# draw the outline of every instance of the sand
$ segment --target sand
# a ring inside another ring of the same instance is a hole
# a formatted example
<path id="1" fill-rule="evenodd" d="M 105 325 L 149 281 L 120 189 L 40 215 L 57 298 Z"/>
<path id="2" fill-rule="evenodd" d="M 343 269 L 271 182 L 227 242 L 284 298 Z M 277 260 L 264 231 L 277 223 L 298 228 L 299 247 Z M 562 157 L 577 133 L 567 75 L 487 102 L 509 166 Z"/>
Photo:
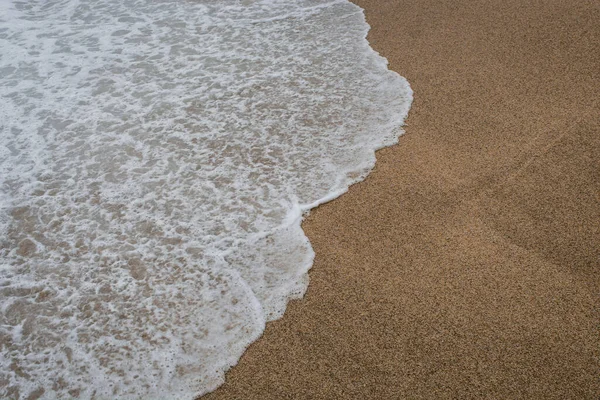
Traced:
<path id="1" fill-rule="evenodd" d="M 227 374 L 225 385 L 205 399 L 389 399 L 469 399 L 598 399 L 600 395 L 600 3 L 596 0 L 358 0 L 372 28 L 369 41 L 412 86 L 416 96 L 399 145 L 379 151 L 375 172 L 342 197 L 315 210 L 303 225 L 317 253 L 306 298 L 291 303 L 283 319 L 269 324 L 263 337 L 249 348 L 238 365 Z"/>

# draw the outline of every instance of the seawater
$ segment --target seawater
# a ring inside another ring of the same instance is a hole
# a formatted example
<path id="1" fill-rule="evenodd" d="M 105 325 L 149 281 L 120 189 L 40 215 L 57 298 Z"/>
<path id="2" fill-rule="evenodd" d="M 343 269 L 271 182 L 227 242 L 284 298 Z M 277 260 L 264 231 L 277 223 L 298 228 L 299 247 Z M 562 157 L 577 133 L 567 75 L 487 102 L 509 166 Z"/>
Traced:
<path id="1" fill-rule="evenodd" d="M 395 143 L 413 96 L 407 81 L 387 69 L 387 62 L 369 47 L 366 37 L 368 28 L 361 9 L 345 0 L 0 0 L 0 398 L 102 398 L 189 399 L 217 388 L 248 345 L 259 337 L 268 321 L 281 317 L 289 299 L 303 296 L 314 254 L 300 226 L 304 212 L 345 192 L 349 185 L 364 178 L 375 163 L 374 150 Z"/>

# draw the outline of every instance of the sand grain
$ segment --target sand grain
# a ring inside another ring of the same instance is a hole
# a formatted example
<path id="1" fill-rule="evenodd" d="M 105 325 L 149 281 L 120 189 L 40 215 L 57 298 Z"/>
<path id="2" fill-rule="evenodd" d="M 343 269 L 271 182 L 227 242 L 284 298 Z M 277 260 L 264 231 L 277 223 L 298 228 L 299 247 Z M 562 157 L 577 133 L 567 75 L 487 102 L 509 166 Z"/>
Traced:
<path id="1" fill-rule="evenodd" d="M 490 398 L 599 399 L 600 391 L 600 2 L 583 0 L 503 1 L 481 0 L 358 0 L 372 28 L 369 39 L 373 47 L 390 60 L 390 67 L 408 79 L 416 95 L 400 145 L 380 151 L 376 168 L 366 181 L 352 187 L 348 194 L 315 210 L 304 226 L 317 254 L 306 299 L 291 303 L 282 320 L 268 324 L 264 337 L 254 344 L 227 376 L 226 384 L 206 399 L 424 398 Z"/>

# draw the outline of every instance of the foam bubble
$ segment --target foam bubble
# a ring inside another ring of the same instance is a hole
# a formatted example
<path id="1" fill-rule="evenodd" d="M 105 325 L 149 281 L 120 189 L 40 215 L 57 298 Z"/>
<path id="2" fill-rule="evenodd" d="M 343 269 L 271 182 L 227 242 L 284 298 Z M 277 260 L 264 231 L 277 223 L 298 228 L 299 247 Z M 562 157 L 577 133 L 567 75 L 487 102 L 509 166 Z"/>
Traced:
<path id="1" fill-rule="evenodd" d="M 0 0 L 0 234 L 0 343 L 0 397 L 89 398 L 191 398 L 221 385 L 225 371 L 237 362 L 245 348 L 263 332 L 265 322 L 281 317 L 289 299 L 303 296 L 314 253 L 300 226 L 303 212 L 346 191 L 349 185 L 364 178 L 375 163 L 374 150 L 395 143 L 412 98 L 409 86 L 369 46 L 365 38 L 368 28 L 360 9 L 345 0 L 279 0 L 119 1 L 63 0 L 51 2 L 23 2 Z"/>

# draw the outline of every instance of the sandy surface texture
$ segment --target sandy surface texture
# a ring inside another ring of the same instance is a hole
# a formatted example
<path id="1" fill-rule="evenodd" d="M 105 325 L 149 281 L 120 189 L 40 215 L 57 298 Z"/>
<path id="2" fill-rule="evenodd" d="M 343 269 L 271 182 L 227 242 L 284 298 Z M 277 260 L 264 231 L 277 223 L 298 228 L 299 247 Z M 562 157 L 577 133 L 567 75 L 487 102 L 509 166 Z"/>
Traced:
<path id="1" fill-rule="evenodd" d="M 282 320 L 268 324 L 264 337 L 251 346 L 238 365 L 228 373 L 225 385 L 205 399 L 518 399 L 600 399 L 600 2 L 596 0 L 359 0 L 373 29 L 368 37 L 373 47 L 390 60 L 390 68 L 409 79 L 416 97 L 399 145 L 379 151 L 375 172 L 344 196 L 315 210 L 303 225 L 317 254 L 306 299 L 292 302 Z"/>

